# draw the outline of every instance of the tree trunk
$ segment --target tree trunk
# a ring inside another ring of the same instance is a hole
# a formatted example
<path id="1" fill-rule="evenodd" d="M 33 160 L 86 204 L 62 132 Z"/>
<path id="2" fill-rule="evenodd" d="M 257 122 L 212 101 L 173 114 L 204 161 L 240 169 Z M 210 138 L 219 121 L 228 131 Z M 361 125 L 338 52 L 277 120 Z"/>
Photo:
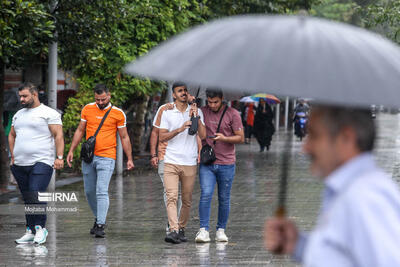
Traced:
<path id="1" fill-rule="evenodd" d="M 9 180 L 9 170 L 8 157 L 6 149 L 6 139 L 5 132 L 3 124 L 3 116 L 4 110 L 3 106 L 4 100 L 4 93 L 5 71 L 5 66 L 4 62 L 0 59 L 0 104 L 1 102 L 0 109 L 0 164 L 0 191 L 6 190 Z"/>
<path id="2" fill-rule="evenodd" d="M 142 96 L 144 97 L 140 97 L 136 103 L 135 110 L 134 110 L 136 115 L 135 115 L 132 128 L 132 135 L 131 140 L 133 148 L 133 154 L 136 155 L 140 153 L 144 148 L 146 142 L 143 139 L 144 133 L 145 115 L 147 111 L 147 107 L 149 98 L 149 96 Z"/>

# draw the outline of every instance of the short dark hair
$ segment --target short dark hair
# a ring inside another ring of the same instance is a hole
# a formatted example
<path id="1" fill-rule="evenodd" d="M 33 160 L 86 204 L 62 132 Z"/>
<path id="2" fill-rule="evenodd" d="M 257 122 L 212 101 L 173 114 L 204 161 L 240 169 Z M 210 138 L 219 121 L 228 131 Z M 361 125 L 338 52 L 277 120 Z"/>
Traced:
<path id="1" fill-rule="evenodd" d="M 172 86 L 172 92 L 175 92 L 174 90 L 176 89 L 174 88 L 185 86 L 183 87 L 187 88 L 187 85 L 185 83 L 181 82 L 174 82 Z"/>
<path id="2" fill-rule="evenodd" d="M 33 83 L 29 82 L 26 82 L 22 84 L 18 89 L 18 91 L 22 91 L 23 90 L 28 89 L 32 95 L 35 91 L 36 92 L 38 93 L 38 89 Z"/>
<path id="3" fill-rule="evenodd" d="M 99 95 L 105 93 L 109 93 L 109 89 L 105 86 L 107 85 L 101 84 L 97 84 L 94 88 L 94 92 Z"/>
<path id="4" fill-rule="evenodd" d="M 321 117 L 325 124 L 328 130 L 330 135 L 333 137 L 337 136 L 344 127 L 349 127 L 353 128 L 356 134 L 357 140 L 357 146 L 361 152 L 371 151 L 373 150 L 376 134 L 376 129 L 375 125 L 374 120 L 371 115 L 371 110 L 366 108 L 353 108 L 349 107 L 327 106 L 313 106 L 313 111 L 318 113 Z"/>
<path id="5" fill-rule="evenodd" d="M 213 98 L 218 97 L 222 99 L 223 97 L 223 93 L 221 89 L 217 88 L 208 88 L 206 91 L 206 97 L 209 98 Z"/>

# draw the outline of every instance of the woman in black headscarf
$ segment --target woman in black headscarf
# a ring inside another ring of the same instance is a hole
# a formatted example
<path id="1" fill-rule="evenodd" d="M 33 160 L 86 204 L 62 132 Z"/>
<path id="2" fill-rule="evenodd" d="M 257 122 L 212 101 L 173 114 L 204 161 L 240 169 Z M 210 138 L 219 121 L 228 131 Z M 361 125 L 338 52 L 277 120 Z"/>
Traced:
<path id="1" fill-rule="evenodd" d="M 260 146 L 260 152 L 264 152 L 265 146 L 268 151 L 271 143 L 272 136 L 276 130 L 272 121 L 273 117 L 273 112 L 271 108 L 265 101 L 263 98 L 260 98 L 255 117 L 254 124 L 254 132 L 258 142 Z"/>

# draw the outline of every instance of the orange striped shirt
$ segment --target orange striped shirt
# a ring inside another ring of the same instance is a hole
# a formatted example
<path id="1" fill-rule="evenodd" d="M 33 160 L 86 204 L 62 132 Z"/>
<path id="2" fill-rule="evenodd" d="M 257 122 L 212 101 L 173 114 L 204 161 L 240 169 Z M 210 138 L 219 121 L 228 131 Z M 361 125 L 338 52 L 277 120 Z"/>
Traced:
<path id="1" fill-rule="evenodd" d="M 124 112 L 120 109 L 114 106 L 113 105 L 112 109 L 105 120 L 96 138 L 96 141 L 94 154 L 97 156 L 106 157 L 116 159 L 116 137 L 117 129 L 120 128 L 126 127 L 126 117 Z M 82 110 L 81 115 L 81 120 L 86 122 L 86 139 L 89 137 L 94 135 L 102 119 L 105 114 L 109 109 L 111 105 L 110 103 L 104 110 L 99 109 L 96 103 L 90 103 L 85 106 Z"/>

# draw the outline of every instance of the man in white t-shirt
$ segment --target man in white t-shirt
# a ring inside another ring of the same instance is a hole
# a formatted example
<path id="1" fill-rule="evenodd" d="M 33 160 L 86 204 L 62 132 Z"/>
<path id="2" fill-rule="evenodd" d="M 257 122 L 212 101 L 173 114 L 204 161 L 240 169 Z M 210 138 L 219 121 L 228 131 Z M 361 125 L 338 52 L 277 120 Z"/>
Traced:
<path id="1" fill-rule="evenodd" d="M 63 168 L 63 155 L 64 145 L 61 116 L 57 111 L 40 103 L 38 95 L 38 88 L 31 83 L 24 83 L 19 89 L 19 95 L 22 108 L 13 116 L 11 130 L 8 138 L 11 156 L 11 171 L 16 179 L 26 205 L 34 205 L 46 210 L 46 203 L 38 201 L 38 192 L 45 192 L 52 176 L 53 168 L 58 169 Z M 48 233 L 45 227 L 46 219 L 45 211 L 44 214 L 26 214 L 26 233 L 20 238 L 14 241 L 19 244 L 30 243 L 43 244 L 46 240 Z M 54 149 L 58 157 L 55 159 Z"/>
<path id="2" fill-rule="evenodd" d="M 159 142 L 168 142 L 164 159 L 164 186 L 167 196 L 167 211 L 170 228 L 170 233 L 167 234 L 165 241 L 176 244 L 187 241 L 184 233 L 184 229 L 188 222 L 192 199 L 192 193 L 197 171 L 198 148 L 197 135 L 204 140 L 206 133 L 202 112 L 193 104 L 191 107 L 188 102 L 188 94 L 186 85 L 182 83 L 175 83 L 172 87 L 173 96 L 176 100 L 173 109 L 164 111 L 161 118 L 161 122 L 159 132 Z M 191 118 L 192 115 L 198 117 L 198 130 L 194 135 L 190 135 L 188 131 L 192 123 Z M 177 209 L 177 201 L 178 195 L 179 181 L 181 185 L 182 205 L 178 222 Z"/>

